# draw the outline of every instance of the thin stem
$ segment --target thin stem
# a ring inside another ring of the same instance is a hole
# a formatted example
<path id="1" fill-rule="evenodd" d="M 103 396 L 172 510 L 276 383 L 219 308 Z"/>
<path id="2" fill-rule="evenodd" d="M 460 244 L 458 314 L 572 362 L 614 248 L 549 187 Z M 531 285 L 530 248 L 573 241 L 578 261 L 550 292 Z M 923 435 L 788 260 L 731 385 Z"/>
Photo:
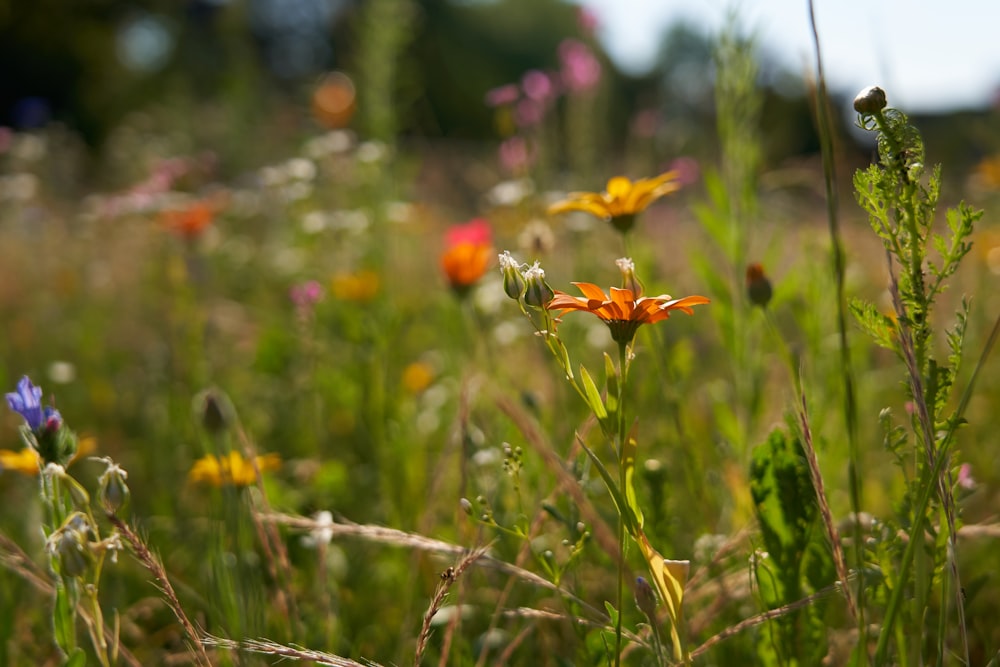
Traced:
<path id="1" fill-rule="evenodd" d="M 619 481 L 619 489 L 625 498 L 628 493 L 626 486 L 626 470 L 624 458 L 627 434 L 625 430 L 625 421 L 624 398 L 627 375 L 628 343 L 621 340 L 619 344 L 619 371 L 617 417 L 617 437 L 616 450 L 618 455 Z M 616 650 L 615 663 L 616 667 L 620 665 L 622 646 L 622 620 L 624 611 L 625 563 L 625 525 L 623 512 L 630 510 L 623 506 L 620 510 L 618 520 L 618 540 L 619 556 L 618 560 L 617 595 Z"/>
<path id="2" fill-rule="evenodd" d="M 835 281 L 839 348 L 844 392 L 844 413 L 848 442 L 848 480 L 851 509 L 855 517 L 860 516 L 862 503 L 858 469 L 860 456 L 857 433 L 858 429 L 857 404 L 849 344 L 847 338 L 847 314 L 845 290 L 846 258 L 840 232 L 838 209 L 838 199 L 832 125 L 830 121 L 827 90 L 813 0 L 809 0 L 808 5 L 817 69 L 816 109 L 818 129 L 820 138 L 826 196 L 828 226 L 833 252 L 833 265 Z M 864 620 L 865 592 L 863 583 L 858 588 L 858 605 L 854 614 L 859 632 L 859 647 L 867 643 L 867 625 Z M 856 567 L 862 568 L 864 556 L 864 545 L 861 522 L 855 520 L 853 539 Z M 844 581 L 845 593 L 851 601 L 847 590 L 849 583 Z"/>

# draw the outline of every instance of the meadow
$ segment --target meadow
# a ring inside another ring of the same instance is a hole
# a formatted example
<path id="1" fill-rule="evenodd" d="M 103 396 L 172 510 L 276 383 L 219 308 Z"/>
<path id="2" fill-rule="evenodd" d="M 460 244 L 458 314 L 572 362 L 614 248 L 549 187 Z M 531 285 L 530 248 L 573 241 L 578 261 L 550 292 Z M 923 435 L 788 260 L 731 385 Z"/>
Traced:
<path id="1" fill-rule="evenodd" d="M 601 114 L 609 94 L 586 38 L 567 40 L 558 72 L 533 71 L 485 96 L 498 127 L 496 142 L 449 142 L 402 134 L 393 101 L 399 24 L 384 17 L 367 31 L 368 70 L 325 78 L 284 114 L 237 132 L 218 108 L 174 105 L 132 114 L 115 127 L 96 163 L 75 133 L 59 124 L 24 132 L 0 127 L 0 383 L 7 395 L 0 438 L 0 665 L 264 665 L 292 661 L 321 665 L 995 665 L 1000 663 L 996 427 L 1000 393 L 993 345 L 999 325 L 1000 236 L 990 218 L 1000 195 L 1000 136 L 978 165 L 940 166 L 889 90 L 862 90 L 851 113 L 868 139 L 868 161 L 847 159 L 825 88 L 809 87 L 822 152 L 778 165 L 766 164 L 755 46 L 734 28 L 714 43 L 714 142 L 695 156 L 667 151 L 655 125 L 636 123 L 628 137 L 607 137 Z"/>

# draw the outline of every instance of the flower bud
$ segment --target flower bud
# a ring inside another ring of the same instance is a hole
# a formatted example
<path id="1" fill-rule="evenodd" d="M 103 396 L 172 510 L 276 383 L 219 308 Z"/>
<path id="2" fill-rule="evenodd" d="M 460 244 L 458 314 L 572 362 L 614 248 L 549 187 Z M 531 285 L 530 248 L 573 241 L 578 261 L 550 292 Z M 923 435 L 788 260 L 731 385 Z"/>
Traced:
<path id="1" fill-rule="evenodd" d="M 93 531 L 85 516 L 78 512 L 70 516 L 63 525 L 48 538 L 46 548 L 50 556 L 58 562 L 60 574 L 69 577 L 80 577 L 86 573 L 90 567 L 93 559 L 88 547 L 88 542 L 93 535 Z"/>
<path id="2" fill-rule="evenodd" d="M 622 287 L 631 291 L 633 295 L 633 299 L 639 299 L 643 293 L 643 286 L 635 274 L 635 269 L 634 262 L 629 258 L 618 258 L 616 262 L 622 274 Z"/>
<path id="3" fill-rule="evenodd" d="M 887 106 L 887 98 L 884 90 L 876 86 L 871 86 L 862 90 L 855 98 L 853 104 L 855 110 L 860 114 L 869 115 L 877 113 Z"/>
<path id="4" fill-rule="evenodd" d="M 510 255 L 509 251 L 504 251 L 499 257 L 500 266 L 503 277 L 503 285 L 506 295 L 512 299 L 516 300 L 520 299 L 525 290 L 525 279 L 516 260 Z"/>
<path id="5" fill-rule="evenodd" d="M 524 296 L 524 304 L 539 308 L 543 308 L 554 296 L 554 292 L 545 280 L 545 273 L 536 260 L 533 266 L 523 273 L 526 284 Z"/>
<path id="6" fill-rule="evenodd" d="M 464 497 L 460 499 L 460 507 L 467 515 L 472 516 L 473 512 L 473 505 L 468 499 Z"/>
<path id="7" fill-rule="evenodd" d="M 235 411 L 227 396 L 223 393 L 214 389 L 207 389 L 197 394 L 194 400 L 194 408 L 196 415 L 203 426 L 208 432 L 214 435 L 223 433 L 232 422 Z"/>
<path id="8" fill-rule="evenodd" d="M 641 576 L 637 578 L 635 590 L 635 599 L 637 606 L 651 621 L 655 618 L 657 602 L 655 593 L 646 579 Z"/>
<path id="9" fill-rule="evenodd" d="M 771 283 L 764 272 L 763 266 L 758 263 L 753 263 L 748 266 L 746 270 L 746 286 L 748 299 L 752 304 L 763 308 L 767 306 L 772 297 L 773 292 Z"/>
<path id="10" fill-rule="evenodd" d="M 99 499 L 102 506 L 108 514 L 115 515 L 122 508 L 128 504 L 130 497 L 130 491 L 126 482 L 127 472 L 116 463 L 111 462 L 108 458 L 108 467 L 98 480 L 99 488 Z"/>

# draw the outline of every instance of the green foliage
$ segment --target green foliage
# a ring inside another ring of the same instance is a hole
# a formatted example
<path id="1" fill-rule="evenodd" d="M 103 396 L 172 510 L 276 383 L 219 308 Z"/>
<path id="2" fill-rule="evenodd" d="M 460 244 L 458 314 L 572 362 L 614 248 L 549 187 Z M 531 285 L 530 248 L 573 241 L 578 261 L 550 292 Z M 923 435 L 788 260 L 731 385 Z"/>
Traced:
<path id="1" fill-rule="evenodd" d="M 963 203 L 947 212 L 947 237 L 932 232 L 940 196 L 941 170 L 938 165 L 925 182 L 923 137 L 898 109 L 865 108 L 859 117 L 859 126 L 877 133 L 879 163 L 857 172 L 854 180 L 859 204 L 867 211 L 872 228 L 885 246 L 895 321 L 878 313 L 871 303 L 855 302 L 851 308 L 861 325 L 879 344 L 895 350 L 903 363 L 912 409 L 912 437 L 907 437 L 901 428 L 892 425 L 888 410 L 880 415 L 885 444 L 907 476 L 906 489 L 897 508 L 899 525 L 909 534 L 905 549 L 882 548 L 878 552 L 885 585 L 892 593 L 886 597 L 876 592 L 876 598 L 886 599 L 886 619 L 876 647 L 875 662 L 884 661 L 894 638 L 897 652 L 915 659 L 928 653 L 942 655 L 948 642 L 957 642 L 960 655 L 968 655 L 963 597 L 956 558 L 958 519 L 949 467 L 957 424 L 961 419 L 960 408 L 947 415 L 961 359 L 968 319 L 968 301 L 964 299 L 953 326 L 945 331 L 948 352 L 946 364 L 937 360 L 937 337 L 930 319 L 936 300 L 971 248 L 969 237 L 981 214 Z M 903 616 L 905 625 L 925 628 L 934 588 L 939 588 L 943 607 L 931 642 L 900 642 L 897 617 Z M 949 590 L 953 597 L 957 639 L 947 624 Z M 903 603 L 904 590 L 911 602 Z M 936 261 L 929 253 L 936 250 Z"/>
<path id="2" fill-rule="evenodd" d="M 766 554 L 759 551 L 753 561 L 753 573 L 761 603 L 769 610 L 798 601 L 806 595 L 820 590 L 835 580 L 832 558 L 821 529 L 816 495 L 800 440 L 789 435 L 785 428 L 775 428 L 764 443 L 754 448 L 750 469 L 750 488 Z M 826 653 L 826 637 L 823 613 L 825 604 L 817 604 L 781 617 L 769 623 L 768 629 L 761 635 L 757 646 L 760 664 L 803 665 L 817 664 Z"/>

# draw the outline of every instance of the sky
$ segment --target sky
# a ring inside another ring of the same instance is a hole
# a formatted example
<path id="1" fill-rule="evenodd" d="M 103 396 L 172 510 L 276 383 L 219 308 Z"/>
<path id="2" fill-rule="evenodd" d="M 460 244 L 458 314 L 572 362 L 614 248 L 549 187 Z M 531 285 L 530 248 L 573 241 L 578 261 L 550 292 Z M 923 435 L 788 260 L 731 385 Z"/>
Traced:
<path id="1" fill-rule="evenodd" d="M 910 113 L 984 107 L 996 101 L 1000 92 L 1000 0 L 814 0 L 822 57 L 828 85 L 831 91 L 851 95 L 872 84 L 886 89 L 889 104 Z M 629 73 L 641 73 L 652 65 L 664 29 L 683 18 L 714 33 L 721 29 L 729 12 L 736 11 L 745 30 L 758 36 L 762 47 L 795 72 L 815 72 L 815 59 L 807 0 L 574 0 L 590 9 L 598 17 L 598 37 L 618 66 Z"/>

